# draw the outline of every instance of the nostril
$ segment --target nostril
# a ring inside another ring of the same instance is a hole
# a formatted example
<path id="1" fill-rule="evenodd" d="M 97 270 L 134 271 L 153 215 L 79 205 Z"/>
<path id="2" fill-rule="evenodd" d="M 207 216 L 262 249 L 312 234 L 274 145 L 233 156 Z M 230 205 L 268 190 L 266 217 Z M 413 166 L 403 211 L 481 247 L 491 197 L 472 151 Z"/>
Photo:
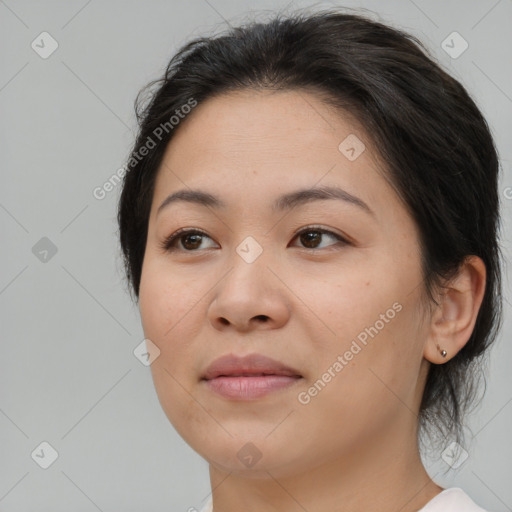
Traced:
<path id="1" fill-rule="evenodd" d="M 254 318 L 260 320 L 262 321 L 265 322 L 268 320 L 268 316 L 264 315 L 258 315 Z"/>

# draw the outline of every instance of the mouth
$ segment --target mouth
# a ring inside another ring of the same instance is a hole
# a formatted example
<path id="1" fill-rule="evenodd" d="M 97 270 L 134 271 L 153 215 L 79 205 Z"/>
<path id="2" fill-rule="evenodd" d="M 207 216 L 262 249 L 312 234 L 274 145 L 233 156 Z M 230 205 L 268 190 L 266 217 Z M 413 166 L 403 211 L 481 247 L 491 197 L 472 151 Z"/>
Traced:
<path id="1" fill-rule="evenodd" d="M 252 400 L 260 398 L 270 393 L 290 387 L 303 378 L 299 376 L 293 376 L 262 374 L 253 374 L 251 375 L 241 375 L 219 376 L 212 379 L 205 380 L 206 384 L 210 390 L 228 399 L 241 400 Z"/>
<path id="2" fill-rule="evenodd" d="M 252 354 L 244 357 L 240 357 L 229 354 L 214 361 L 207 369 L 201 379 L 210 390 L 228 399 L 241 400 L 254 400 L 276 391 L 285 389 L 295 384 L 303 378 L 297 370 L 278 361 L 259 354 Z"/>

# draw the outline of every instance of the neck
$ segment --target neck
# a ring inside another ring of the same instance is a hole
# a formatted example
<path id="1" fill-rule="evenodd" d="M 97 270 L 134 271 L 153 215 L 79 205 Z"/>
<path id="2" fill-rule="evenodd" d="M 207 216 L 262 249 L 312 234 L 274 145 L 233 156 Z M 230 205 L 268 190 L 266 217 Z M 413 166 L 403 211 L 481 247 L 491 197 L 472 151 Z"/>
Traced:
<path id="1" fill-rule="evenodd" d="M 382 512 L 415 512 L 419 510 L 443 489 L 431 480 L 422 463 L 417 444 L 414 424 L 410 423 L 400 430 L 395 423 L 386 436 L 376 435 L 373 441 L 366 440 L 357 448 L 337 458 L 329 460 L 313 468 L 308 467 L 304 471 L 282 474 L 275 470 L 261 469 L 257 478 L 223 470 L 210 464 L 210 479 L 213 492 L 213 511 L 232 512 L 239 511 L 241 503 L 247 512 L 295 512 L 299 511 L 316 512 L 331 510 L 337 512 L 366 512 L 373 509 Z"/>

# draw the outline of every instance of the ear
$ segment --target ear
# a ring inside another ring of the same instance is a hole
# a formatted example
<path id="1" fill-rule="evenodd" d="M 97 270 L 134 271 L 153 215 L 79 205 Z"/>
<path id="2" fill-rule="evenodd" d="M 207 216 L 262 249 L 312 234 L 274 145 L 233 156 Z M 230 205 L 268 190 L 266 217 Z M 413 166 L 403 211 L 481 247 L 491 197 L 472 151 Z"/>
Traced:
<path id="1" fill-rule="evenodd" d="M 445 285 L 446 287 L 440 295 L 439 304 L 432 315 L 429 335 L 424 350 L 424 357 L 433 364 L 441 364 L 454 357 L 468 341 L 473 331 L 477 316 L 484 296 L 486 280 L 486 269 L 483 260 L 477 256 L 473 255 L 467 257 L 461 266 L 457 275 Z M 442 350 L 446 351 L 446 356 L 442 357 Z"/>

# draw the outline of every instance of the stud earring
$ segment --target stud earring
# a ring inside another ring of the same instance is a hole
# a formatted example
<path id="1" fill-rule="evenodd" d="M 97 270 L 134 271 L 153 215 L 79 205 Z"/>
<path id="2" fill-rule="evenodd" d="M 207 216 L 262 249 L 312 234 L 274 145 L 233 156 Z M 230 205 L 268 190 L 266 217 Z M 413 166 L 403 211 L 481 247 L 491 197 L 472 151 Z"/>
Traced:
<path id="1" fill-rule="evenodd" d="M 437 347 L 442 356 L 442 357 L 446 357 L 447 353 L 446 350 L 443 349 L 441 350 L 438 343 L 437 346 Z"/>

